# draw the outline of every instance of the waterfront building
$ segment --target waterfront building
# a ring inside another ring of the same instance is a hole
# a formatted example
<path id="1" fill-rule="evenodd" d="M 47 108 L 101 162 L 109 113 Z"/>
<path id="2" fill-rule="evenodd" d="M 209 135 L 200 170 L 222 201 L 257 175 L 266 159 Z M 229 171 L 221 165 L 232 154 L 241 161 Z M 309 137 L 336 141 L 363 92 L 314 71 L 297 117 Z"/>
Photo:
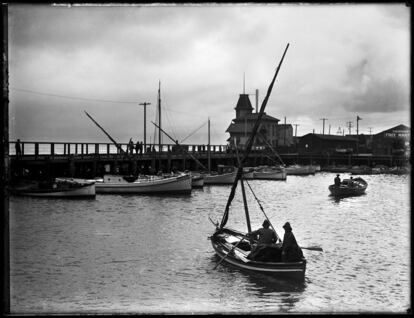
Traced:
<path id="1" fill-rule="evenodd" d="M 409 155 L 410 151 L 410 136 L 411 128 L 405 125 L 401 124 L 399 125 L 374 135 L 373 134 L 372 150 L 373 155 Z"/>
<path id="2" fill-rule="evenodd" d="M 256 112 L 254 112 L 248 94 L 240 94 L 237 104 L 235 108 L 236 113 L 236 117 L 225 131 L 231 135 L 227 140 L 230 147 L 234 147 L 234 142 L 238 147 L 243 148 L 246 144 L 256 121 L 258 116 L 257 107 L 256 108 Z M 293 143 L 293 127 L 289 124 L 278 124 L 280 120 L 264 113 L 259 128 L 257 136 L 254 141 L 253 145 L 253 149 L 261 149 L 267 147 L 269 143 L 274 148 L 280 147 L 290 147 Z"/>
<path id="3" fill-rule="evenodd" d="M 328 155 L 339 153 L 351 153 L 356 150 L 357 138 L 348 136 L 335 135 L 325 134 L 318 134 L 310 133 L 298 138 L 297 152 L 301 153 L 318 154 Z"/>

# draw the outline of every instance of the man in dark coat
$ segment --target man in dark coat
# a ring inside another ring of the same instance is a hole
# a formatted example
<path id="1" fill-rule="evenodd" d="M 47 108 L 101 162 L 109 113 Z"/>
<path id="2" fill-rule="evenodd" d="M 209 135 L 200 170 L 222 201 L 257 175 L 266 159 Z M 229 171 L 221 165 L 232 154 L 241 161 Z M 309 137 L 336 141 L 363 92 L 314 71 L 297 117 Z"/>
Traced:
<path id="1" fill-rule="evenodd" d="M 263 227 L 255 231 L 253 231 L 249 233 L 249 237 L 256 238 L 258 237 L 257 245 L 253 247 L 251 252 L 248 256 L 247 258 L 252 260 L 257 258 L 260 253 L 266 248 L 268 247 L 272 247 L 277 241 L 277 236 L 275 232 L 275 231 L 269 228 L 270 224 L 269 220 L 264 220 L 263 224 L 262 225 Z"/>
<path id="2" fill-rule="evenodd" d="M 341 181 L 338 173 L 337 175 L 334 179 L 335 186 L 338 187 L 340 186 Z"/>
<path id="3" fill-rule="evenodd" d="M 303 253 L 301 249 L 298 245 L 296 241 L 295 237 L 292 232 L 292 229 L 289 222 L 286 222 L 284 226 L 283 227 L 285 230 L 282 247 L 282 261 L 285 262 L 296 262 L 300 261 L 303 257 Z"/>

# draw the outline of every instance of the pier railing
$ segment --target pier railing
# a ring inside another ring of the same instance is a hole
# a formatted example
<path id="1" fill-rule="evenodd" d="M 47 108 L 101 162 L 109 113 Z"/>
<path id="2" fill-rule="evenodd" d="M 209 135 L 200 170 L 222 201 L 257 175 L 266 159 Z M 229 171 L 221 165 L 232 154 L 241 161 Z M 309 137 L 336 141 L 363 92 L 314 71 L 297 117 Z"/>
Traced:
<path id="1" fill-rule="evenodd" d="M 21 156 L 37 156 L 41 155 L 45 156 L 64 155 L 81 155 L 104 154 L 121 154 L 121 150 L 111 143 L 96 143 L 74 142 L 44 142 L 20 141 Z M 129 147 L 129 143 L 120 143 L 119 145 L 123 151 L 133 154 L 142 153 L 165 153 L 170 152 L 174 153 L 181 152 L 185 150 L 191 153 L 208 153 L 208 145 L 201 145 L 187 144 L 178 146 L 171 144 L 162 144 L 160 149 L 159 144 L 153 145 L 146 145 L 146 150 L 142 145 L 142 151 L 137 152 L 135 143 L 132 151 Z M 224 153 L 228 152 L 228 145 L 210 145 L 210 153 Z M 9 141 L 9 155 L 16 156 L 16 141 Z"/>

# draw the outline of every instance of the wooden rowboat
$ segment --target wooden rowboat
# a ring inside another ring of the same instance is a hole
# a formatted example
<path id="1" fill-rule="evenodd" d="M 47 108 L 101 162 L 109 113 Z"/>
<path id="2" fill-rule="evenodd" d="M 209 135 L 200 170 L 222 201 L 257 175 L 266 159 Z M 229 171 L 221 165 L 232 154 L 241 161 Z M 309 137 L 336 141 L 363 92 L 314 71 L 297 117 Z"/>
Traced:
<path id="1" fill-rule="evenodd" d="M 332 195 L 337 196 L 348 196 L 359 195 L 364 194 L 366 189 L 368 185 L 366 181 L 364 179 L 357 177 L 359 178 L 348 179 L 344 179 L 338 187 L 333 184 L 329 186 L 329 189 Z"/>
<path id="2" fill-rule="evenodd" d="M 299 280 L 304 280 L 306 269 L 306 259 L 303 258 L 300 262 L 282 262 L 280 253 L 281 253 L 280 245 L 276 245 L 272 247 L 267 248 L 267 258 L 263 259 L 263 261 L 254 260 L 250 260 L 248 256 L 251 250 L 251 242 L 245 238 L 245 233 L 226 228 L 216 231 L 211 238 L 212 245 L 217 255 L 231 265 L 242 269 L 271 275 L 277 277 Z M 272 257 L 274 261 L 271 261 Z"/>
<path id="3" fill-rule="evenodd" d="M 253 255 L 248 256 L 252 250 L 252 244 L 256 243 L 255 239 L 251 238 L 247 241 L 248 233 L 251 233 L 251 227 L 247 199 L 244 188 L 244 181 L 252 191 L 248 182 L 243 180 L 243 165 L 246 161 L 252 148 L 254 138 L 257 132 L 271 91 L 282 62 L 288 48 L 289 43 L 285 50 L 262 105 L 256 121 L 245 147 L 242 159 L 240 159 L 236 148 L 238 160 L 238 168 L 220 224 L 213 222 L 216 227 L 215 231 L 210 237 L 212 246 L 216 254 L 220 259 L 215 268 L 222 262 L 225 262 L 240 269 L 256 272 L 263 273 L 285 278 L 296 278 L 304 281 L 306 266 L 306 259 L 302 257 L 295 259 L 295 262 L 282 262 L 281 255 L 280 245 L 275 244 L 256 250 Z M 244 233 L 226 226 L 229 216 L 230 206 L 235 194 L 236 188 L 240 180 L 246 219 L 246 223 L 248 232 Z M 255 252 L 266 250 L 266 257 L 258 254 Z M 280 240 L 276 232 L 273 227 L 276 237 Z M 255 195 L 255 199 L 260 203 Z M 270 222 L 266 215 L 266 219 Z"/>

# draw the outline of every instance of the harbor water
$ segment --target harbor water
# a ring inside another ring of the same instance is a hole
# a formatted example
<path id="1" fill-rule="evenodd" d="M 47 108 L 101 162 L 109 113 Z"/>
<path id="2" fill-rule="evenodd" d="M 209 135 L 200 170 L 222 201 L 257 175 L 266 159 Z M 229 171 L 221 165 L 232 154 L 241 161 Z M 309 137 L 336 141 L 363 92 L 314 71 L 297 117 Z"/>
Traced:
<path id="1" fill-rule="evenodd" d="M 371 175 L 361 176 L 369 183 L 365 195 L 338 199 L 330 197 L 328 187 L 332 183 L 336 174 L 321 172 L 308 176 L 288 176 L 286 181 L 251 180 L 249 183 L 278 234 L 283 237 L 283 223 L 289 221 L 298 242 L 302 247 L 321 246 L 324 252 L 303 249 L 308 264 L 304 283 L 241 271 L 223 263 L 214 269 L 218 260 L 208 238 L 216 229 L 209 219 L 220 221 L 232 186 L 206 186 L 202 189 L 193 189 L 192 194 L 179 196 L 113 195 L 97 195 L 95 199 L 80 200 L 10 197 L 10 296 L 11 312 L 16 314 L 61 313 L 184 313 L 351 313 L 378 312 L 405 313 L 411 308 L 410 189 L 410 175 Z M 239 186 L 231 207 L 227 225 L 243 231 L 247 230 L 241 192 Z M 249 188 L 245 186 L 253 230 L 259 228 L 265 218 Z M 341 178 L 350 176 L 342 173 Z"/>

